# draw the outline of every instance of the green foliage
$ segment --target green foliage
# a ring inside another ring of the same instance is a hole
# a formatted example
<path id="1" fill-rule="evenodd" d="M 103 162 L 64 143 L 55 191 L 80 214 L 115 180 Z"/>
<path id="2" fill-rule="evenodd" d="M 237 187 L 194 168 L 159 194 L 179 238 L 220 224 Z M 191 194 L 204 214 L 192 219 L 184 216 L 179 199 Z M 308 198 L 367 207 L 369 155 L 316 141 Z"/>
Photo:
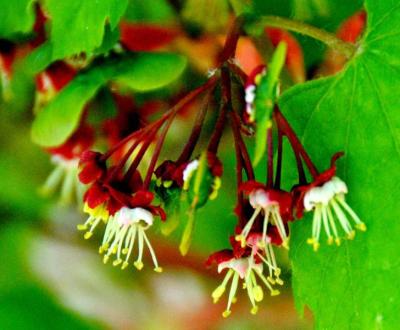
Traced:
<path id="1" fill-rule="evenodd" d="M 130 0 L 127 9 L 123 18 L 132 22 L 146 22 L 162 24 L 166 23 L 170 23 L 176 20 L 176 16 L 173 9 L 169 3 L 165 0 L 148 0 L 144 1 L 138 0 Z"/>
<path id="2" fill-rule="evenodd" d="M 254 165 L 257 165 L 265 153 L 267 141 L 267 131 L 270 126 L 271 128 L 271 115 L 276 102 L 279 77 L 285 62 L 287 45 L 284 43 L 280 43 L 276 49 L 268 66 L 266 75 L 262 77 L 260 82 L 257 88 L 254 102 L 255 116 L 255 120 L 257 127 L 255 141 L 255 146 Z"/>
<path id="3" fill-rule="evenodd" d="M 22 34 L 26 34 L 31 32 L 35 19 L 34 0 L 26 0 L 10 1 L 2 0 L 0 3 L 0 38 L 16 38 Z"/>
<path id="4" fill-rule="evenodd" d="M 298 308 L 308 305 L 314 313 L 317 329 L 394 329 L 398 327 L 400 297 L 397 281 L 400 275 L 398 256 L 398 240 L 400 229 L 398 201 L 400 196 L 398 178 L 400 171 L 400 125 L 398 89 L 400 82 L 400 62 L 398 56 L 400 49 L 400 36 L 396 32 L 400 26 L 400 6 L 392 1 L 369 1 L 365 2 L 368 15 L 368 26 L 366 35 L 355 56 L 340 74 L 331 78 L 319 80 L 293 88 L 283 95 L 280 104 L 295 129 L 303 138 L 306 148 L 322 170 L 328 166 L 328 159 L 335 151 L 344 150 L 347 156 L 338 163 L 338 176 L 345 179 L 349 187 L 348 200 L 367 225 L 367 232 L 358 234 L 354 241 L 346 242 L 339 248 L 324 246 L 315 254 L 305 242 L 311 231 L 311 219 L 307 218 L 292 225 L 291 249 L 290 253 L 293 269 L 293 286 Z"/>
<path id="5" fill-rule="evenodd" d="M 51 26 L 50 35 L 53 48 L 53 58 L 57 59 L 84 52 L 89 54 L 102 44 L 106 24 L 110 25 L 111 30 L 115 29 L 126 8 L 128 0 L 105 0 L 101 1 L 93 0 L 88 0 L 84 1 L 78 0 L 61 1 L 55 0 L 45 0 L 45 9 L 48 11 L 51 18 Z"/>
<path id="6" fill-rule="evenodd" d="M 165 53 L 144 53 L 136 56 L 110 60 L 100 65 L 95 66 L 88 71 L 80 74 L 61 91 L 38 115 L 35 119 L 32 129 L 32 137 L 35 142 L 43 146 L 55 146 L 64 142 L 76 128 L 79 123 L 81 116 L 83 110 L 88 101 L 93 98 L 101 86 L 111 80 L 125 84 L 134 90 L 142 92 L 160 88 L 174 81 L 183 71 L 187 61 L 181 56 Z"/>

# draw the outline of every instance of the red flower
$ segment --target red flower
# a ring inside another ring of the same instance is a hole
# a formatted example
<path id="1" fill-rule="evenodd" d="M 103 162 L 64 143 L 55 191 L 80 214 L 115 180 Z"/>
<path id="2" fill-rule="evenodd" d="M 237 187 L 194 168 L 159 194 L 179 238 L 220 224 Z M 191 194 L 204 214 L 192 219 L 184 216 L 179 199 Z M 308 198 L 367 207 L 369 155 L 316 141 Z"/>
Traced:
<path id="1" fill-rule="evenodd" d="M 79 180 L 85 184 L 89 184 L 95 181 L 100 179 L 101 177 L 105 175 L 106 169 L 106 164 L 102 161 L 101 157 L 103 156 L 101 153 L 89 150 L 88 151 L 83 152 L 80 159 L 79 166 L 80 170 L 79 175 Z"/>
<path id="2" fill-rule="evenodd" d="M 306 185 L 298 186 L 293 189 L 294 201 L 294 205 L 296 209 L 296 217 L 300 219 L 303 217 L 304 209 L 304 197 L 307 192 L 314 187 L 321 186 L 325 183 L 329 181 L 335 176 L 337 168 L 336 165 L 336 161 L 345 154 L 342 152 L 338 152 L 332 156 L 331 161 L 331 165 L 328 169 L 321 173 L 310 183 Z"/>

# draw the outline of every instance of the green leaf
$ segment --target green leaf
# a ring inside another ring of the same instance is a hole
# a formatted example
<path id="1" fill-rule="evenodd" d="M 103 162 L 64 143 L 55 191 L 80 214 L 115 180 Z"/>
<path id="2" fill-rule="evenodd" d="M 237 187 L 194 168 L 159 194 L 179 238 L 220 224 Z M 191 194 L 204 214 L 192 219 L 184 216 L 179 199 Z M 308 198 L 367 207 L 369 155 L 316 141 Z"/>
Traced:
<path id="1" fill-rule="evenodd" d="M 160 88 L 170 83 L 178 78 L 182 73 L 187 63 L 185 58 L 176 54 L 160 53 L 143 53 L 132 60 L 131 63 L 122 66 L 115 80 L 118 82 L 125 84 L 134 90 L 140 92 L 144 92 Z"/>
<path id="2" fill-rule="evenodd" d="M 36 117 L 32 127 L 32 138 L 35 143 L 46 147 L 60 145 L 67 139 L 78 126 L 84 106 L 96 93 L 101 86 L 106 83 L 108 79 L 107 72 L 98 67 L 86 73 L 80 74 L 61 91 Z"/>
<path id="3" fill-rule="evenodd" d="M 285 43 L 281 42 L 276 49 L 268 66 L 267 73 L 262 78 L 257 88 L 254 103 L 256 128 L 255 145 L 254 165 L 257 165 L 264 155 L 266 149 L 267 139 L 267 131 L 271 124 L 271 115 L 276 101 L 276 97 L 279 79 L 279 77 L 285 62 L 287 45 Z"/>
<path id="4" fill-rule="evenodd" d="M 8 1 L 2 0 L 0 3 L 0 38 L 11 39 L 20 35 L 21 34 L 27 34 L 32 30 L 35 19 L 34 0 L 28 0 Z"/>
<path id="5" fill-rule="evenodd" d="M 160 24 L 170 23 L 176 21 L 176 15 L 172 7 L 167 0 L 148 0 L 144 1 L 140 0 L 130 0 L 127 9 L 123 18 L 132 22 L 144 22 Z"/>
<path id="6" fill-rule="evenodd" d="M 331 155 L 338 150 L 345 150 L 345 158 L 338 162 L 338 176 L 347 182 L 349 189 L 347 200 L 367 226 L 367 232 L 357 234 L 355 241 L 347 241 L 340 247 L 324 246 L 316 253 L 305 243 L 311 232 L 311 221 L 310 216 L 292 225 L 290 258 L 293 266 L 293 288 L 298 309 L 302 310 L 304 305 L 308 305 L 315 315 L 316 329 L 396 329 L 400 321 L 398 310 L 400 303 L 400 293 L 398 286 L 400 271 L 398 238 L 400 234 L 399 209 L 400 187 L 398 181 L 400 170 L 400 100 L 397 93 L 400 82 L 400 35 L 396 32 L 400 27 L 400 7 L 397 2 L 367 0 L 368 24 L 366 35 L 355 57 L 339 75 L 326 79 L 314 81 L 294 88 L 285 93 L 280 102 L 282 109 L 321 170 L 327 168 Z"/>
<path id="7" fill-rule="evenodd" d="M 53 58 L 58 59 L 83 52 L 90 53 L 102 44 L 106 23 L 110 24 L 111 30 L 114 30 L 125 10 L 128 2 L 127 0 L 104 0 L 100 1 L 94 0 L 87 0 L 83 1 L 79 0 L 60 1 L 56 0 L 45 0 L 45 7 L 51 18 L 51 28 L 50 32 L 51 42 L 53 46 Z"/>
<path id="8" fill-rule="evenodd" d="M 101 65 L 93 67 L 92 69 L 79 75 L 64 88 L 37 116 L 33 124 L 32 131 L 32 138 L 34 142 L 42 146 L 56 146 L 62 144 L 73 132 L 79 123 L 83 109 L 89 100 L 93 98 L 99 89 L 109 81 L 114 80 L 127 85 L 134 90 L 144 92 L 162 87 L 170 83 L 178 77 L 182 72 L 186 64 L 186 60 L 181 56 L 173 54 L 163 53 L 145 53 L 132 57 L 111 60 Z"/>

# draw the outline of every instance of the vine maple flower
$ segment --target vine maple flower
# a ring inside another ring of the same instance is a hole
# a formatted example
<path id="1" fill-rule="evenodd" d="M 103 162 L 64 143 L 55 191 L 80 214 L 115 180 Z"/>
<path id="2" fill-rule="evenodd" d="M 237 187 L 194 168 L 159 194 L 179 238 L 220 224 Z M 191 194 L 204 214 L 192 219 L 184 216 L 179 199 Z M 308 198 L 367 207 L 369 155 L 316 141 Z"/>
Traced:
<path id="1" fill-rule="evenodd" d="M 54 193 L 57 188 L 61 185 L 61 202 L 66 203 L 70 203 L 75 193 L 78 200 L 81 200 L 81 187 L 79 182 L 77 179 L 78 165 L 81 154 L 86 150 L 91 147 L 94 141 L 94 133 L 92 128 L 88 125 L 82 124 L 72 136 L 64 143 L 60 146 L 46 149 L 51 155 L 51 161 L 55 164 L 55 168 L 49 175 L 41 189 L 42 194 L 49 194 Z"/>
<path id="2" fill-rule="evenodd" d="M 113 215 L 108 221 L 102 244 L 99 251 L 101 253 L 105 253 L 103 260 L 105 264 L 109 259 L 112 254 L 117 255 L 112 265 L 116 266 L 121 264 L 121 269 L 128 267 L 130 259 L 136 239 L 138 243 L 138 255 L 136 260 L 133 264 L 139 271 L 144 267 L 142 259 L 143 255 L 144 247 L 147 246 L 154 264 L 154 270 L 157 272 L 162 272 L 162 268 L 159 266 L 155 252 L 145 232 L 153 225 L 154 219 L 153 213 L 146 208 L 138 207 L 129 208 L 123 207 Z"/>
<path id="3" fill-rule="evenodd" d="M 98 225 L 103 221 L 106 225 L 103 240 L 99 250 L 99 254 L 104 254 L 103 260 L 106 264 L 111 256 L 115 255 L 114 266 L 121 265 L 122 270 L 127 268 L 136 240 L 138 247 L 138 255 L 134 265 L 139 270 L 143 268 L 143 250 L 147 246 L 154 264 L 154 270 L 158 272 L 163 271 L 159 265 L 153 248 L 145 232 L 153 225 L 154 216 L 159 216 L 164 221 L 166 217 L 164 211 L 158 206 L 151 205 L 154 198 L 153 193 L 140 189 L 143 183 L 138 171 L 135 171 L 129 181 L 122 175 L 113 176 L 115 168 L 111 167 L 106 173 L 97 152 L 85 155 L 88 160 L 84 159 L 80 176 L 87 182 L 93 183 L 84 196 L 85 204 L 84 211 L 90 215 L 85 223 L 78 226 L 78 230 L 85 230 L 84 238 L 89 239 Z M 96 169 L 91 171 L 98 174 L 90 176 L 87 168 Z"/>
<path id="4" fill-rule="evenodd" d="M 241 242 L 243 248 L 246 244 L 246 239 L 252 230 L 258 216 L 263 213 L 262 229 L 263 241 L 267 235 L 268 227 L 271 225 L 275 226 L 282 242 L 283 247 L 288 248 L 288 235 L 287 222 L 293 219 L 292 212 L 292 199 L 291 194 L 280 190 L 269 188 L 262 184 L 255 181 L 249 181 L 244 183 L 243 183 L 240 189 L 249 195 L 249 201 L 254 210 L 254 211 L 250 218 L 242 230 L 240 234 L 236 235 L 236 240 Z"/>
<path id="5" fill-rule="evenodd" d="M 273 245 L 279 246 L 282 245 L 282 241 L 277 230 L 275 226 L 270 227 L 267 236 L 259 232 L 250 233 L 247 238 L 246 242 L 246 246 L 251 249 L 250 259 L 251 257 L 254 264 L 257 260 L 261 260 L 268 270 L 268 275 L 267 279 L 272 285 L 276 284 L 283 285 L 283 281 L 280 277 L 281 271 L 280 267 L 278 267 L 274 252 Z"/>
<path id="6" fill-rule="evenodd" d="M 308 211 L 314 211 L 311 237 L 306 242 L 311 245 L 316 252 L 319 247 L 320 235 L 323 226 L 328 239 L 328 244 L 333 244 L 334 241 L 339 246 L 341 242 L 339 234 L 338 226 L 343 230 L 348 239 L 353 239 L 355 235 L 355 231 L 351 223 L 353 221 L 356 228 L 362 231 L 366 231 L 366 226 L 345 200 L 345 196 L 348 192 L 347 184 L 336 176 L 336 168 L 335 161 L 343 154 L 338 152 L 332 159 L 330 168 L 316 177 L 313 182 L 307 185 L 296 188 L 298 197 L 297 204 L 297 215 L 301 218 L 303 210 Z"/>
<path id="7" fill-rule="evenodd" d="M 245 85 L 245 102 L 246 104 L 244 117 L 244 121 L 249 124 L 254 122 L 255 118 L 254 103 L 256 95 L 256 91 L 257 87 L 260 82 L 262 77 L 266 74 L 266 65 L 261 65 L 256 67 L 248 77 L 247 81 Z"/>
<path id="8" fill-rule="evenodd" d="M 252 305 L 251 312 L 252 314 L 256 314 L 258 310 L 257 303 L 263 300 L 264 296 L 264 293 L 262 288 L 257 281 L 257 277 L 270 291 L 272 297 L 279 294 L 278 290 L 274 289 L 263 273 L 263 262 L 257 258 L 244 254 L 241 256 L 236 256 L 233 250 L 226 249 L 215 253 L 210 256 L 206 262 L 206 266 L 210 266 L 214 261 L 218 266 L 218 272 L 221 273 L 222 271 L 227 270 L 226 274 L 221 284 L 213 291 L 212 296 L 214 303 L 217 303 L 225 292 L 229 282 L 231 279 L 231 285 L 229 290 L 227 306 L 222 315 L 227 318 L 231 313 L 231 305 L 235 302 L 240 279 L 243 283 L 242 286 L 247 292 L 250 301 Z"/>

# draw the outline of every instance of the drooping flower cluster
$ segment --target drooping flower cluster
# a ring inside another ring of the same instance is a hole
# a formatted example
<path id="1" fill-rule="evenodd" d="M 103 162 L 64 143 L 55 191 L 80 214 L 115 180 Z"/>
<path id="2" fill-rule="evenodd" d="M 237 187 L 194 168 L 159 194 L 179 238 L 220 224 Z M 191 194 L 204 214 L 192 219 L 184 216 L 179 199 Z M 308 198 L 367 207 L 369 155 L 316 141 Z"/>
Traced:
<path id="1" fill-rule="evenodd" d="M 196 212 L 208 203 L 216 199 L 222 184 L 223 165 L 219 157 L 219 148 L 225 131 L 232 131 L 236 163 L 236 213 L 239 224 L 230 233 L 230 248 L 213 253 L 205 263 L 209 266 L 216 262 L 218 273 L 226 272 L 221 284 L 213 291 L 212 297 L 215 303 L 227 292 L 228 297 L 224 317 L 229 316 L 241 286 L 245 290 L 250 301 L 252 315 L 257 313 L 259 304 L 264 298 L 265 288 L 272 297 L 279 294 L 278 286 L 283 285 L 282 272 L 275 255 L 277 249 L 290 249 L 290 222 L 302 219 L 305 212 L 312 212 L 311 235 L 307 242 L 317 251 L 325 231 L 328 243 L 340 245 L 342 238 L 354 239 L 355 229 L 365 232 L 366 226 L 345 200 L 349 188 L 337 175 L 336 161 L 341 154 L 334 155 L 329 170 L 319 172 L 288 122 L 275 103 L 275 95 L 268 100 L 271 114 L 267 119 L 266 165 L 266 180 L 256 177 L 243 134 L 252 137 L 262 127 L 258 98 L 262 84 L 270 75 L 265 65 L 257 66 L 248 76 L 233 57 L 240 31 L 234 26 L 217 61 L 217 67 L 203 85 L 180 97 L 169 110 L 162 109 L 157 101 L 142 102 L 111 83 L 100 92 L 112 104 L 110 108 L 116 113 L 93 120 L 97 113 L 94 99 L 85 104 L 79 126 L 62 145 L 47 149 L 56 165 L 42 189 L 48 193 L 61 186 L 62 201 L 68 202 L 75 195 L 84 202 L 83 209 L 88 218 L 77 226 L 87 240 L 99 233 L 102 238 L 99 248 L 104 263 L 110 262 L 124 270 L 131 264 L 141 271 L 147 255 L 151 258 L 156 272 L 162 272 L 161 267 L 150 239 L 156 221 L 161 220 L 161 233 L 169 234 L 182 224 L 183 232 L 179 248 L 182 255 L 187 255 L 194 233 Z M 67 59 L 54 63 L 36 77 L 36 90 L 35 111 L 40 112 L 78 73 L 80 68 Z M 295 157 L 298 182 L 289 189 L 281 183 L 284 179 L 282 160 L 284 137 Z M 187 137 L 178 136 L 183 146 L 169 148 L 166 142 L 172 131 L 180 133 L 181 129 L 171 130 L 178 116 L 185 111 L 186 120 L 193 119 L 192 128 Z M 133 27 L 124 25 L 119 52 L 142 49 L 127 34 Z M 0 57 L 0 66 L 6 74 L 11 74 L 10 58 Z M 274 83 L 272 95 L 279 93 L 279 83 Z M 201 106 L 192 106 L 199 98 L 204 102 Z M 277 32 L 270 30 L 275 44 Z M 142 31 L 143 27 L 137 26 L 133 30 Z"/>
<path id="2" fill-rule="evenodd" d="M 159 216 L 161 220 L 165 220 L 165 214 L 162 208 L 152 205 L 154 194 L 143 188 L 143 182 L 140 174 L 136 170 L 131 173 L 123 174 L 118 167 L 107 168 L 103 154 L 86 150 L 81 159 L 79 177 L 82 182 L 90 185 L 84 197 L 84 210 L 89 216 L 85 223 L 78 226 L 79 230 L 85 231 L 85 239 L 91 238 L 96 227 L 102 223 L 106 224 L 102 243 L 98 251 L 104 255 L 103 260 L 105 264 L 114 255 L 113 266 L 121 265 L 122 270 L 127 268 L 136 242 L 138 247 L 137 259 L 133 264 L 139 270 L 143 268 L 143 250 L 147 246 L 154 264 L 154 270 L 158 272 L 163 271 L 159 265 L 153 248 L 147 236 L 146 232 L 153 224 L 155 216 Z M 126 174 L 131 175 L 127 179 Z"/>

